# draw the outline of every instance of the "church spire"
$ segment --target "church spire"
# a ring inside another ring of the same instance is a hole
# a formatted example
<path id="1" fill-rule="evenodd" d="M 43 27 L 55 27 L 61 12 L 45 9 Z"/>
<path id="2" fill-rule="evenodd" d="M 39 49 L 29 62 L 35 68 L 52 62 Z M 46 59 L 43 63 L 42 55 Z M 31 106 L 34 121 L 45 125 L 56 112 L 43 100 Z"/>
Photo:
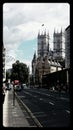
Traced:
<path id="1" fill-rule="evenodd" d="M 46 29 L 45 27 L 44 35 L 46 35 Z"/>
<path id="2" fill-rule="evenodd" d="M 36 50 L 34 53 L 34 60 L 36 60 Z"/>
<path id="3" fill-rule="evenodd" d="M 54 27 L 54 32 L 53 36 L 55 36 L 55 29 Z"/>
<path id="4" fill-rule="evenodd" d="M 54 29 L 54 35 L 55 33 L 55 27 Z"/>
<path id="5" fill-rule="evenodd" d="M 38 32 L 38 38 L 40 35 L 40 29 Z"/>
<path id="6" fill-rule="evenodd" d="M 47 34 L 49 38 L 49 29 L 47 33 Z"/>
<path id="7" fill-rule="evenodd" d="M 62 33 L 62 26 L 61 28 L 61 35 Z"/>

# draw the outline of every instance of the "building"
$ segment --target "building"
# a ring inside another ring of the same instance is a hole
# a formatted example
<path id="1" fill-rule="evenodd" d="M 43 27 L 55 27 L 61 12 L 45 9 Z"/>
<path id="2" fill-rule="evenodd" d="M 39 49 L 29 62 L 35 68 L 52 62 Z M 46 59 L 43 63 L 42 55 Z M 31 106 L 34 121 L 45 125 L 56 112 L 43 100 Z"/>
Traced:
<path id="1" fill-rule="evenodd" d="M 34 54 L 32 62 L 32 72 L 34 84 L 35 84 L 35 82 L 42 84 L 42 75 L 52 73 L 56 71 L 58 71 L 62 69 L 62 67 L 58 61 L 58 60 L 53 59 L 53 52 L 49 50 L 49 33 L 46 33 L 46 31 L 44 31 L 43 34 L 38 33 L 38 38 L 37 36 L 38 41 L 38 45 L 37 54 L 38 54 L 36 57 L 36 53 Z"/>
<path id="2" fill-rule="evenodd" d="M 65 54 L 66 52 L 65 59 L 65 68 L 70 68 L 70 24 L 65 30 Z"/>
<path id="3" fill-rule="evenodd" d="M 52 73 L 58 71 L 62 69 L 62 67 L 59 62 L 58 62 L 54 60 L 49 59 L 49 57 L 47 56 L 44 57 L 40 56 L 41 57 L 36 57 L 34 53 L 34 57 L 32 61 L 32 67 L 33 81 L 34 83 L 38 82 L 38 83 L 42 84 L 42 76 L 46 74 Z"/>
<path id="4" fill-rule="evenodd" d="M 70 24 L 65 30 L 65 54 L 66 52 L 65 59 L 65 68 L 69 70 L 70 68 Z M 67 71 L 67 85 L 69 88 L 70 76 L 69 71 Z"/>
<path id="5" fill-rule="evenodd" d="M 3 66 L 3 81 L 7 80 L 6 79 L 6 75 L 5 68 L 5 51 L 4 44 L 2 50 L 2 54 Z"/>
<path id="6" fill-rule="evenodd" d="M 53 54 L 54 58 L 55 59 L 59 61 L 63 61 L 61 60 L 65 59 L 65 35 L 62 31 L 62 28 L 60 32 L 55 32 L 55 31 L 54 29 L 53 40 L 54 48 L 53 46 L 54 50 L 53 49 L 54 52 L 54 56 Z"/>
<path id="7" fill-rule="evenodd" d="M 47 56 L 49 51 L 49 34 L 50 33 L 46 34 L 46 29 L 45 32 L 40 34 L 40 31 L 38 34 L 38 51 L 37 49 L 38 53 L 38 57 L 42 56 L 43 57 Z"/>

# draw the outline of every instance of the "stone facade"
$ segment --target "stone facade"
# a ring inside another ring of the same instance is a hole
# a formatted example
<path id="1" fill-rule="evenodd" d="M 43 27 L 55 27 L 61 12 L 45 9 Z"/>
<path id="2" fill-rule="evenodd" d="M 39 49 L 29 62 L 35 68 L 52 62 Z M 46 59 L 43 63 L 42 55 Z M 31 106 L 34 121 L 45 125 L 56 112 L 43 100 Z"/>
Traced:
<path id="1" fill-rule="evenodd" d="M 36 57 L 36 53 L 34 54 L 32 62 L 32 73 L 34 81 L 35 83 L 37 78 L 38 78 L 38 82 L 40 82 L 41 84 L 42 80 L 42 75 L 48 74 L 53 72 L 58 71 L 62 69 L 62 67 L 58 61 L 53 58 L 53 51 L 49 51 L 49 32 L 48 35 L 45 31 L 44 34 L 40 34 L 39 32 L 38 37 L 38 47 L 37 54 L 38 54 Z"/>
<path id="2" fill-rule="evenodd" d="M 5 49 L 3 44 L 2 56 L 3 62 L 3 81 L 7 80 L 6 79 L 5 66 Z"/>
<path id="3" fill-rule="evenodd" d="M 56 60 L 51 60 L 47 57 L 49 56 L 45 56 L 44 58 L 40 56 L 41 57 L 37 58 L 36 59 L 32 61 L 32 70 L 34 81 L 34 83 L 37 77 L 39 78 L 39 82 L 41 83 L 42 79 L 42 75 L 43 75 L 55 72 L 56 71 L 58 71 L 62 69 L 60 64 L 59 63 L 59 62 L 54 61 Z M 38 76 L 37 74 L 38 71 Z"/>
<path id="4" fill-rule="evenodd" d="M 42 34 L 38 33 L 38 51 L 37 49 L 38 53 L 38 58 L 40 56 L 44 57 L 48 55 L 49 49 L 49 32 L 47 35 L 45 30 L 44 34 Z"/>
<path id="5" fill-rule="evenodd" d="M 59 61 L 63 60 L 64 58 L 65 60 L 65 35 L 62 31 L 62 29 L 60 33 L 59 32 L 55 32 L 54 30 L 53 38 L 54 50 L 54 56 L 53 54 L 54 59 L 58 60 Z"/>
<path id="6" fill-rule="evenodd" d="M 66 52 L 65 61 L 65 68 L 70 68 L 70 26 L 68 26 L 65 30 L 65 54 Z"/>

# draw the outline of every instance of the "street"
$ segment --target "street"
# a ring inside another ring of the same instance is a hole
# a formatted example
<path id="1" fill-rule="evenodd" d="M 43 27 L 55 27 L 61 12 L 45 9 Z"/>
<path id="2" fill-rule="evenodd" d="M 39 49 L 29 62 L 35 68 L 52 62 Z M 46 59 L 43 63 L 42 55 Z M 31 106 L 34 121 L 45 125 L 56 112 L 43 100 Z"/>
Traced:
<path id="1" fill-rule="evenodd" d="M 20 99 L 24 102 L 34 115 L 39 121 L 43 127 L 69 127 L 70 125 L 70 98 L 68 93 L 62 92 L 61 93 L 56 91 L 49 91 L 48 89 L 38 88 L 28 88 L 30 89 L 25 89 L 19 92 L 16 92 Z"/>

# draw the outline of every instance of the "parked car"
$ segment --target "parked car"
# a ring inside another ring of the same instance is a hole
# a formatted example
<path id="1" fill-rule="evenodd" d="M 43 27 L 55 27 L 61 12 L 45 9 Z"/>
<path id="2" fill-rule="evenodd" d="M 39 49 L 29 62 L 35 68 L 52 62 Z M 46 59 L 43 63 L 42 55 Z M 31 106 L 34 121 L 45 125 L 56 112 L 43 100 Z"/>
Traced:
<path id="1" fill-rule="evenodd" d="M 21 91 L 21 85 L 14 85 L 14 90 L 17 91 Z"/>
<path id="2" fill-rule="evenodd" d="M 21 87 L 22 85 L 22 89 L 27 89 L 28 88 L 26 84 L 22 84 Z"/>

